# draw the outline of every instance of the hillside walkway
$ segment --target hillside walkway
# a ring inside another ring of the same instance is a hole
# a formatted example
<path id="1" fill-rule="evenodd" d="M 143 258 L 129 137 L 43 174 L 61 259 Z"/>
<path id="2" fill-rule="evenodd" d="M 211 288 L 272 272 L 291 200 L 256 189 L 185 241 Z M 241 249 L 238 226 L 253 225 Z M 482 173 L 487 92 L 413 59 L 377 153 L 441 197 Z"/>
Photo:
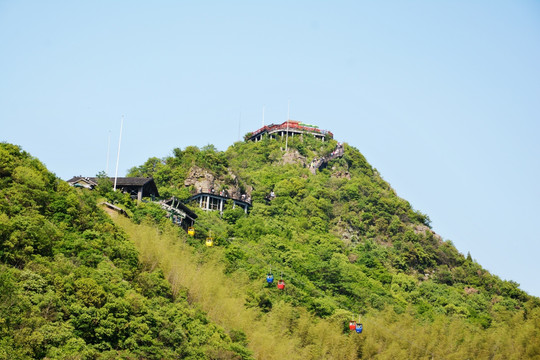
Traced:
<path id="1" fill-rule="evenodd" d="M 311 172 L 311 173 L 315 175 L 317 170 L 321 170 L 319 169 L 326 167 L 327 163 L 330 161 L 343 156 L 344 152 L 343 144 L 339 143 L 338 144 L 335 150 L 333 151 L 328 155 L 321 158 L 316 158 L 310 163 L 309 168 Z"/>

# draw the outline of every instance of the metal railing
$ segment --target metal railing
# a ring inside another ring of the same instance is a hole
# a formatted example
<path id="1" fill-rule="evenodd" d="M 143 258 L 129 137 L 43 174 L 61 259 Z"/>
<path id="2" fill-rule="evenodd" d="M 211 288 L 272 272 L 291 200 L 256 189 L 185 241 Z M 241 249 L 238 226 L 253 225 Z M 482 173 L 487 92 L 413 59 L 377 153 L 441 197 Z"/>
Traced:
<path id="1" fill-rule="evenodd" d="M 276 124 L 266 125 L 252 133 L 251 138 L 255 137 L 266 131 L 269 133 L 274 131 L 285 130 L 285 131 L 294 129 L 311 132 L 315 132 L 324 135 L 331 135 L 333 138 L 333 134 L 330 131 L 324 130 L 318 128 L 301 125 L 297 123 L 285 122 L 285 123 L 277 125 Z"/>

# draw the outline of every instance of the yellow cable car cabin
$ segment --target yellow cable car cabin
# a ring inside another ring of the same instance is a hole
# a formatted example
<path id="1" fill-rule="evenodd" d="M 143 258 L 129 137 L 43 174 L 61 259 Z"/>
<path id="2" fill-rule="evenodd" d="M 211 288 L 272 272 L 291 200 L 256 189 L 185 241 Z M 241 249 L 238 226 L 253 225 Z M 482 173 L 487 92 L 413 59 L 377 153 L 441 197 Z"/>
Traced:
<path id="1" fill-rule="evenodd" d="M 214 240 L 211 229 L 208 234 L 208 237 L 206 239 L 206 243 L 205 243 L 207 247 L 212 247 L 214 245 L 214 241 L 212 240 Z"/>
<path id="2" fill-rule="evenodd" d="M 190 226 L 192 227 L 188 227 L 187 234 L 188 232 L 188 235 L 193 237 L 195 235 L 195 231 L 194 227 Z"/>

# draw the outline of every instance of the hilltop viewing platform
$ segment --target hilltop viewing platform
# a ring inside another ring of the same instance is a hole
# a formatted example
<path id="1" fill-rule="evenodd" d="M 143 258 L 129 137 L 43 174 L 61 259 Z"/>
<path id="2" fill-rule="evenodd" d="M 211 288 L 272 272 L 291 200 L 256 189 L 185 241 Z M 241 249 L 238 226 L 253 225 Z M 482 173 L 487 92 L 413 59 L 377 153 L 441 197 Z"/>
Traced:
<path id="1" fill-rule="evenodd" d="M 282 137 L 287 136 L 294 137 L 295 135 L 300 136 L 304 134 L 310 134 L 323 142 L 327 137 L 331 139 L 333 138 L 332 132 L 325 130 L 319 129 L 318 126 L 307 124 L 292 120 L 288 120 L 281 124 L 273 124 L 267 125 L 245 136 L 247 141 L 260 141 L 265 134 L 274 139 L 279 136 Z"/>

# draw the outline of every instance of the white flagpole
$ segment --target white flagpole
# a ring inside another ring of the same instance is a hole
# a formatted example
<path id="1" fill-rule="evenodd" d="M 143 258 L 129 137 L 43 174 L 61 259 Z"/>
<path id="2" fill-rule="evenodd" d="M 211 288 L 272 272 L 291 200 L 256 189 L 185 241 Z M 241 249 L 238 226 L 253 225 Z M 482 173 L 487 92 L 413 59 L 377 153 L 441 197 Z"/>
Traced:
<path id="1" fill-rule="evenodd" d="M 290 99 L 288 102 L 288 107 L 287 124 L 286 141 L 286 152 L 288 149 L 288 135 L 289 127 L 290 111 Z"/>
<path id="2" fill-rule="evenodd" d="M 117 181 L 118 170 L 119 162 L 120 151 L 122 135 L 123 125 L 124 120 L 124 116 L 122 115 L 121 125 L 120 132 L 118 149 L 116 167 L 115 176 L 114 187 L 114 191 L 116 191 Z"/>

